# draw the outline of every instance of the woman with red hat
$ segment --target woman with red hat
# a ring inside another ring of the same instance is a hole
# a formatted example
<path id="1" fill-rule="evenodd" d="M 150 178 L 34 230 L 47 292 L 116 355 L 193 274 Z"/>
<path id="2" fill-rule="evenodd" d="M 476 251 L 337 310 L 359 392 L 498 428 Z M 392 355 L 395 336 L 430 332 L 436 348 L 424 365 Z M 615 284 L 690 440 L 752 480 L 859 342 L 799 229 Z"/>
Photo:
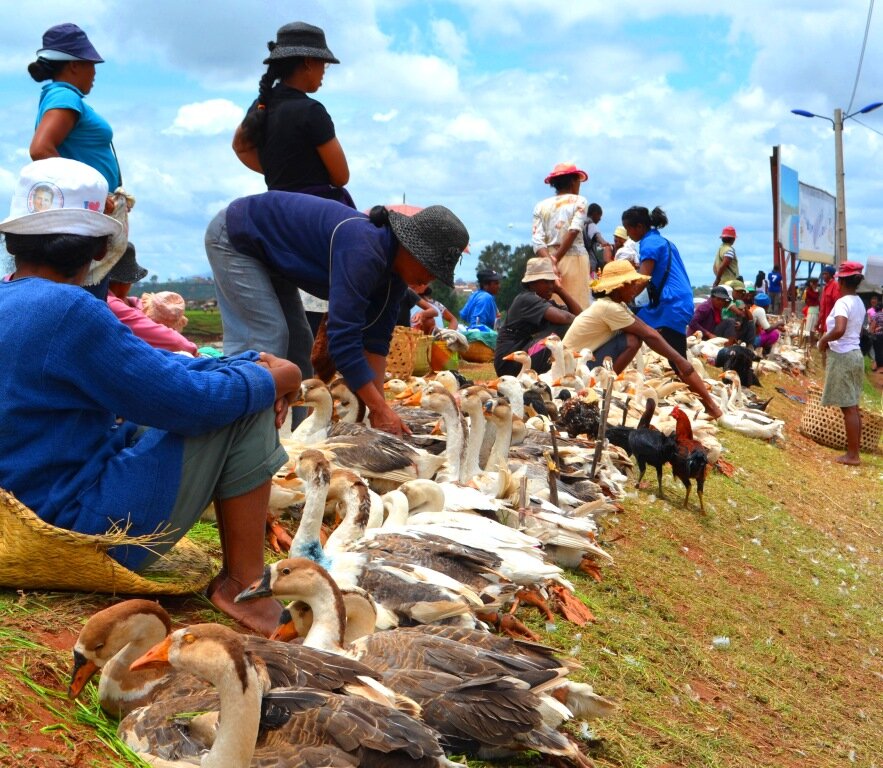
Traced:
<path id="1" fill-rule="evenodd" d="M 582 231 L 587 219 L 588 201 L 579 194 L 581 183 L 587 181 L 588 174 L 571 163 L 558 163 L 545 179 L 545 183 L 553 187 L 556 194 L 539 202 L 535 207 L 533 213 L 532 244 L 535 256 L 539 258 L 549 258 L 560 278 L 562 287 L 579 305 L 584 310 L 591 301 L 589 287 L 590 274 L 588 253 L 583 240 Z"/>
<path id="2" fill-rule="evenodd" d="M 739 280 L 739 266 L 735 250 L 733 246 L 737 235 L 734 226 L 725 226 L 720 234 L 721 244 L 716 255 L 713 268 L 715 275 L 713 287 L 731 280 Z"/>
<path id="3" fill-rule="evenodd" d="M 857 294 L 857 289 L 863 278 L 863 265 L 857 262 L 848 261 L 841 264 L 836 274 L 841 294 L 825 321 L 826 331 L 819 341 L 817 346 L 826 358 L 825 381 L 821 402 L 822 406 L 836 406 L 841 408 L 844 418 L 847 441 L 847 449 L 845 454 L 835 459 L 838 463 L 856 465 L 860 463 L 859 451 L 861 431 L 861 419 L 858 406 L 864 379 L 864 364 L 860 344 L 860 335 L 865 317 L 864 304 Z"/>

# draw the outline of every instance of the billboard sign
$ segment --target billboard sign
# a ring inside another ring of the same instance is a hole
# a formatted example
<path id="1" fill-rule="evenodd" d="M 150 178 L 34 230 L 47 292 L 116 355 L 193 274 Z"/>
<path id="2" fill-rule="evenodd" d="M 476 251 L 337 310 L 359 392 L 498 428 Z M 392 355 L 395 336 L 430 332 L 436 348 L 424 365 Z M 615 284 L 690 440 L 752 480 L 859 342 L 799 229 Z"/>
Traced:
<path id="1" fill-rule="evenodd" d="M 799 182 L 799 242 L 798 259 L 825 264 L 835 264 L 835 238 L 836 200 L 834 196 L 817 188 Z"/>
<path id="2" fill-rule="evenodd" d="M 779 203 L 778 209 L 779 217 L 778 239 L 784 250 L 793 253 L 798 251 L 799 244 L 798 239 L 799 211 L 799 185 L 797 171 L 780 164 Z"/>

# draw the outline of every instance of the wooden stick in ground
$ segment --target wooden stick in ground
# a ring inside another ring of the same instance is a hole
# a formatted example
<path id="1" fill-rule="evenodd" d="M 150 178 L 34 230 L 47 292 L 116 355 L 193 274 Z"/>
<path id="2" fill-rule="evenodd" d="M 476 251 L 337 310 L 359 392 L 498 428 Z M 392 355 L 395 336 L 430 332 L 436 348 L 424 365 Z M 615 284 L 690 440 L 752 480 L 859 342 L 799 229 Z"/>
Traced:
<path id="1" fill-rule="evenodd" d="M 603 365 L 609 376 L 608 382 L 605 389 L 601 415 L 590 472 L 590 478 L 594 481 L 600 459 L 606 434 L 607 419 L 612 398 L 613 385 L 615 378 L 612 367 L 612 360 L 609 356 L 604 358 Z"/>

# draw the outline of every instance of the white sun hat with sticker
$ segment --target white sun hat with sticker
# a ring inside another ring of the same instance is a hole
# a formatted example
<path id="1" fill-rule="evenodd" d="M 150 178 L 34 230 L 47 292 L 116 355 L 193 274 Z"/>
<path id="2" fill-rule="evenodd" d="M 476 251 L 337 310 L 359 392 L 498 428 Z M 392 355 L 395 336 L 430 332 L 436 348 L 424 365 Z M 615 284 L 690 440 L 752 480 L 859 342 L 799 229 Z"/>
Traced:
<path id="1" fill-rule="evenodd" d="M 122 232 L 121 224 L 103 213 L 108 192 L 106 180 L 97 170 L 83 163 L 65 158 L 50 158 L 33 162 L 22 168 L 13 196 L 9 216 L 0 223 L 0 232 L 26 235 L 49 234 L 67 234 L 91 236 L 117 235 Z"/>

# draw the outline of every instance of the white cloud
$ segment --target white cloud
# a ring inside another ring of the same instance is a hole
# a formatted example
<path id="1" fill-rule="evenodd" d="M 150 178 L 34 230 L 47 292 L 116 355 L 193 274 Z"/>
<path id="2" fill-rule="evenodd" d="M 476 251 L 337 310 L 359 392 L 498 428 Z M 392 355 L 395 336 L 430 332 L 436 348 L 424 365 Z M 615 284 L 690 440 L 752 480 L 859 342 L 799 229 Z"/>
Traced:
<path id="1" fill-rule="evenodd" d="M 372 119 L 376 122 L 383 123 L 387 123 L 395 119 L 398 115 L 398 110 L 392 109 L 385 113 L 376 113 L 372 115 Z"/>
<path id="2" fill-rule="evenodd" d="M 211 136 L 222 134 L 229 135 L 242 120 L 244 113 L 243 109 L 227 99 L 213 99 L 184 105 L 179 108 L 172 125 L 163 132 L 178 135 L 192 135 Z"/>
<path id="3" fill-rule="evenodd" d="M 464 59 L 468 51 L 468 44 L 466 36 L 462 30 L 457 29 L 449 19 L 437 19 L 432 21 L 430 25 L 437 50 L 448 58 L 458 62 Z"/>

